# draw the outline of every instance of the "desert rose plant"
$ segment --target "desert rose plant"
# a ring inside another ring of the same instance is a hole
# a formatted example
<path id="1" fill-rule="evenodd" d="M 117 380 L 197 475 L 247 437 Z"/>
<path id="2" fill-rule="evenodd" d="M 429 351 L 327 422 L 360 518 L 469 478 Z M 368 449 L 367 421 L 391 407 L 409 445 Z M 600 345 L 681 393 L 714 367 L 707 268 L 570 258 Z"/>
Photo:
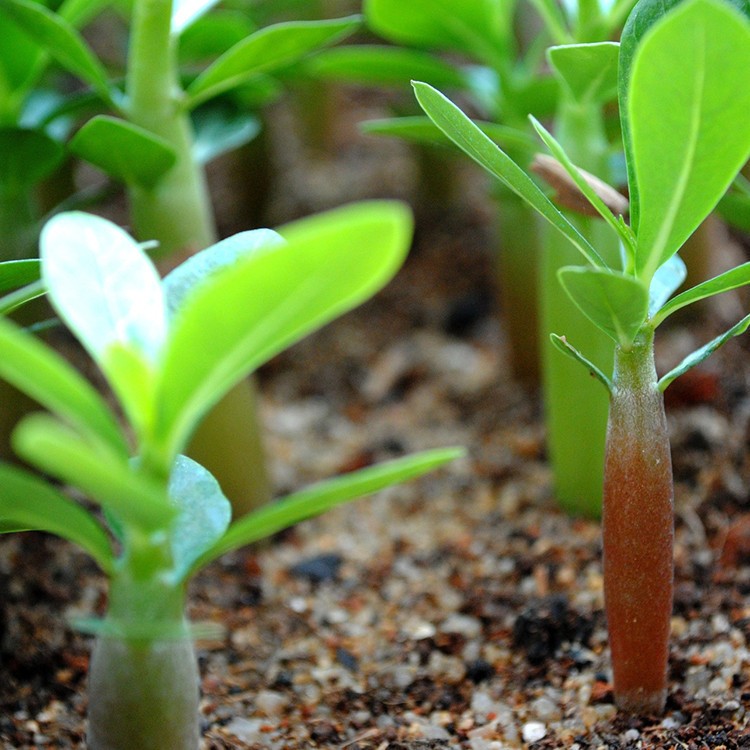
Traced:
<path id="1" fill-rule="evenodd" d="M 105 618 L 81 624 L 97 636 L 91 664 L 88 743 L 92 749 L 198 750 L 198 668 L 185 611 L 187 582 L 197 570 L 224 554 L 345 501 L 421 474 L 459 455 L 454 449 L 428 451 L 321 482 L 236 520 L 214 476 L 182 452 L 204 413 L 233 385 L 278 352 L 373 294 L 396 273 L 412 235 L 410 214 L 400 203 L 374 202 L 354 205 L 282 227 L 278 232 L 259 230 L 239 234 L 198 253 L 161 280 L 150 260 L 127 233 L 104 219 L 77 212 L 59 214 L 44 227 L 41 240 L 42 278 L 52 304 L 102 370 L 127 420 L 127 430 L 121 427 L 103 397 L 62 358 L 29 333 L 0 317 L 0 374 L 44 405 L 52 413 L 28 415 L 17 427 L 13 442 L 20 456 L 46 474 L 79 490 L 99 506 L 104 516 L 89 511 L 40 478 L 15 467 L 0 464 L 0 532 L 40 529 L 76 542 L 94 558 L 111 582 Z"/>
<path id="2" fill-rule="evenodd" d="M 580 363 L 605 387 L 610 398 L 604 475 L 603 548 L 605 600 L 617 706 L 631 713 L 659 713 L 665 705 L 673 572 L 673 487 L 669 441 L 662 394 L 673 380 L 750 326 L 750 315 L 695 352 L 672 370 L 658 378 L 654 363 L 653 343 L 655 330 L 669 315 L 691 303 L 750 283 L 750 264 L 744 264 L 674 296 L 686 273 L 677 251 L 718 203 L 750 155 L 750 131 L 744 125 L 750 106 L 750 21 L 734 5 L 718 0 L 684 0 L 673 7 L 647 0 L 637 6 L 623 32 L 618 92 L 629 183 L 631 225 L 613 213 L 558 143 L 537 121 L 538 133 L 579 190 L 618 236 L 623 251 L 620 265 L 609 264 L 542 193 L 523 170 L 486 138 L 456 106 L 426 84 L 414 84 L 421 105 L 444 132 L 533 206 L 579 250 L 586 264 L 564 267 L 557 276 L 574 304 L 615 343 L 613 376 L 609 377 L 563 336 L 552 336 L 556 347 Z"/>

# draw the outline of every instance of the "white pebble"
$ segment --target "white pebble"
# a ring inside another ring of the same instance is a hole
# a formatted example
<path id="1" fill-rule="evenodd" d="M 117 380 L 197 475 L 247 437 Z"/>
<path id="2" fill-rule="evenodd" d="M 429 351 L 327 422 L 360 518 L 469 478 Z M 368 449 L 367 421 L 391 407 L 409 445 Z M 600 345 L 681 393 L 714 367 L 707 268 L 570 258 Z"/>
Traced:
<path id="1" fill-rule="evenodd" d="M 440 626 L 440 630 L 445 633 L 456 633 L 463 636 L 468 639 L 476 638 L 480 636 L 482 631 L 481 623 L 476 617 L 455 613 L 448 616 Z"/>
<path id="2" fill-rule="evenodd" d="M 522 735 L 524 742 L 531 743 L 539 741 L 545 737 L 547 732 L 545 724 L 537 721 L 532 721 L 524 724 L 522 728 Z"/>
<path id="3" fill-rule="evenodd" d="M 266 736 L 261 730 L 265 723 L 262 719 L 248 719 L 241 717 L 236 717 L 224 727 L 226 731 L 234 736 L 239 740 L 245 743 L 252 744 L 265 742 Z"/>
<path id="4" fill-rule="evenodd" d="M 255 705 L 258 710 L 267 716 L 279 716 L 287 706 L 289 702 L 288 698 L 283 694 L 276 691 L 268 690 L 260 690 L 255 699 Z"/>

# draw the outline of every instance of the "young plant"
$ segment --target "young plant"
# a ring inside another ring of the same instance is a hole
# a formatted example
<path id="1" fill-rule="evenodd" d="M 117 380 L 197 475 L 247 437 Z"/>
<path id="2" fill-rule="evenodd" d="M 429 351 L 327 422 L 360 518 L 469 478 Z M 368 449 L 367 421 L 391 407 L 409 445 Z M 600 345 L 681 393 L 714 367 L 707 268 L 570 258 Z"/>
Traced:
<path id="1" fill-rule="evenodd" d="M 230 505 L 212 474 L 182 453 L 201 418 L 235 383 L 289 345 L 372 295 L 389 280 L 402 262 L 411 234 L 410 214 L 400 203 L 361 203 L 284 226 L 278 231 L 258 230 L 233 236 L 192 257 L 161 281 L 152 263 L 127 233 L 103 219 L 82 213 L 61 213 L 44 227 L 41 242 L 42 274 L 52 305 L 102 369 L 126 418 L 129 430 L 123 431 L 101 395 L 68 364 L 29 333 L 0 317 L 0 374 L 43 404 L 51 413 L 26 417 L 13 434 L 18 454 L 46 474 L 81 491 L 102 508 L 103 520 L 40 478 L 0 463 L 0 532 L 39 530 L 54 533 L 84 547 L 111 580 L 105 619 L 81 624 L 97 636 L 91 665 L 89 709 L 89 748 L 132 750 L 198 750 L 198 669 L 185 612 L 187 582 L 195 572 L 226 552 L 262 538 L 332 506 L 423 473 L 459 455 L 454 449 L 428 451 L 325 481 L 233 521 Z"/>
<path id="2" fill-rule="evenodd" d="M 235 40 L 232 33 L 222 35 L 217 58 L 188 77 L 184 87 L 178 57 L 181 37 L 192 29 L 192 44 L 200 46 L 201 21 L 217 0 L 173 4 L 172 0 L 136 0 L 133 4 L 124 91 L 109 74 L 67 17 L 31 0 L 0 0 L 0 8 L 24 34 L 67 70 L 83 81 L 113 115 L 97 115 L 82 127 L 69 144 L 72 151 L 126 184 L 135 233 L 144 240 L 158 240 L 161 253 L 192 252 L 209 246 L 218 239 L 202 161 L 207 149 L 197 149 L 190 113 L 200 105 L 265 76 L 350 33 L 358 26 L 358 17 L 321 21 L 280 23 Z M 271 497 L 256 410 L 256 397 L 249 381 L 238 383 L 208 415 L 196 434 L 189 452 L 216 475 L 238 513 L 249 511 Z M 219 129 L 219 141 L 231 148 L 254 132 L 245 118 Z M 222 147 L 214 142 L 208 152 L 214 157 Z M 233 451 L 216 448 L 227 441 L 235 446 Z M 210 29 L 202 35 L 212 37 Z"/>
<path id="3" fill-rule="evenodd" d="M 539 134 L 584 196 L 621 240 L 622 263 L 609 263 L 545 197 L 522 169 L 492 143 L 451 102 L 423 83 L 415 85 L 421 103 L 442 129 L 520 195 L 576 247 L 587 263 L 562 268 L 557 277 L 574 304 L 614 342 L 614 370 L 611 378 L 563 336 L 552 336 L 554 346 L 580 363 L 605 387 L 610 399 L 604 474 L 603 547 L 605 602 L 610 641 L 616 704 L 632 713 L 659 713 L 665 702 L 673 571 L 673 495 L 669 441 L 662 394 L 672 381 L 750 326 L 750 315 L 688 357 L 680 365 L 658 378 L 654 366 L 653 342 L 655 329 L 671 314 L 691 303 L 750 283 L 750 263 L 742 265 L 672 297 L 686 275 L 677 251 L 718 203 L 750 155 L 750 132 L 743 125 L 750 103 L 750 21 L 734 6 L 722 0 L 683 0 L 671 8 L 658 0 L 641 0 L 623 31 L 618 92 L 629 183 L 631 226 L 612 213 L 554 138 L 535 121 Z"/>

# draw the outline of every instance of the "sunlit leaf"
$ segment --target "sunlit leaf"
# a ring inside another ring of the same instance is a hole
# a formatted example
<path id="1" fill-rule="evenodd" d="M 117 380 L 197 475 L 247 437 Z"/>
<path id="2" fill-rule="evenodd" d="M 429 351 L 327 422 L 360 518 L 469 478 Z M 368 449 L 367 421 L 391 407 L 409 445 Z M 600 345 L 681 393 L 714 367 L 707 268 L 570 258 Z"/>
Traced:
<path id="1" fill-rule="evenodd" d="M 567 88 L 573 99 L 579 103 L 605 103 L 615 98 L 617 91 L 617 77 L 619 50 L 619 44 L 612 42 L 598 42 L 596 43 L 574 44 L 554 46 L 548 49 L 547 53 L 549 61 L 553 69 Z"/>

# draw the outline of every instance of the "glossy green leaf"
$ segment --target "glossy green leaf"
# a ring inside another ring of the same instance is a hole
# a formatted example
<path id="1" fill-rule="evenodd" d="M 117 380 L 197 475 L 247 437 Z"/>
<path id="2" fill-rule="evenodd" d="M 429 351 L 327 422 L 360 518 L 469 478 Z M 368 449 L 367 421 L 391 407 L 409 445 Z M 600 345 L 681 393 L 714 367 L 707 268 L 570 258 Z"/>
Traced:
<path id="1" fill-rule="evenodd" d="M 636 271 L 646 281 L 678 249 L 714 207 L 750 155 L 750 129 L 740 126 L 750 109 L 750 23 L 732 7 L 718 0 L 686 0 L 650 28 L 644 37 L 633 59 L 628 105 L 629 132 L 640 204 L 636 233 L 638 240 Z"/>
<path id="2" fill-rule="evenodd" d="M 429 145 L 444 146 L 452 146 L 453 142 L 426 116 L 407 116 L 364 121 L 360 126 L 362 131 L 368 134 L 395 137 L 411 142 Z M 498 145 L 508 149 L 527 152 L 530 157 L 537 147 L 536 142 L 526 132 L 519 129 L 498 124 L 493 122 L 472 120 L 475 125 Z"/>
<path id="3" fill-rule="evenodd" d="M 629 347 L 638 331 L 646 320 L 648 309 L 648 289 L 640 280 L 623 273 L 606 269 L 570 266 L 559 269 L 558 277 L 564 289 L 579 309 L 599 328 L 624 347 Z"/>
<path id="4" fill-rule="evenodd" d="M 40 241 L 43 279 L 53 306 L 91 355 L 106 370 L 107 351 L 116 343 L 141 353 L 147 361 L 155 362 L 159 356 L 167 334 L 166 308 L 160 278 L 153 264 L 135 241 L 125 231 L 106 219 L 81 212 L 66 212 L 53 217 L 44 227 Z"/>
<path id="5" fill-rule="evenodd" d="M 390 86 L 405 87 L 414 79 L 425 81 L 436 87 L 466 89 L 468 79 L 461 69 L 423 51 L 382 45 L 353 45 L 326 50 L 310 60 L 308 68 L 312 74 L 325 79 L 381 86 Z"/>
<path id="6" fill-rule="evenodd" d="M 180 451 L 202 415 L 232 386 L 271 357 L 309 333 L 370 297 L 392 277 L 405 257 L 411 237 L 412 225 L 410 212 L 402 203 L 373 201 L 354 204 L 282 227 L 280 233 L 288 243 L 259 253 L 253 253 L 224 272 L 215 274 L 190 295 L 174 322 L 161 373 L 160 408 L 157 436 L 167 459 Z"/>
<path id="7" fill-rule="evenodd" d="M 2 127 L 0 131 L 0 184 L 6 190 L 27 190 L 54 171 L 61 163 L 64 157 L 64 147 L 41 131 L 18 127 Z"/>
<path id="8" fill-rule="evenodd" d="M 536 210 L 571 242 L 592 265 L 606 267 L 606 263 L 588 241 L 551 202 L 531 178 L 463 113 L 458 107 L 437 90 L 425 83 L 415 82 L 413 86 L 420 105 L 433 122 L 462 150 Z"/>
<path id="9" fill-rule="evenodd" d="M 40 263 L 38 259 L 26 259 L 22 260 L 17 260 L 0 262 L 0 293 L 7 292 L 32 283 L 39 280 L 41 271 Z"/>
<path id="10" fill-rule="evenodd" d="M 103 443 L 86 439 L 53 417 L 40 413 L 25 417 L 13 433 L 13 446 L 20 456 L 44 472 L 83 491 L 87 496 L 112 512 L 125 525 L 131 525 L 147 532 L 167 528 L 177 512 L 161 484 L 133 471 L 127 458 L 115 453 Z"/>
<path id="11" fill-rule="evenodd" d="M 651 282 L 649 292 L 649 314 L 655 328 L 658 324 L 658 311 L 662 309 L 672 295 L 683 283 L 687 276 L 687 268 L 679 255 L 675 254 L 657 270 Z"/>
<path id="12" fill-rule="evenodd" d="M 212 61 L 225 52 L 234 45 L 240 42 L 254 32 L 257 28 L 245 11 L 238 9 L 220 9 L 212 11 L 209 15 L 202 17 L 181 32 L 179 40 L 179 60 L 182 65 Z"/>
<path id="13" fill-rule="evenodd" d="M 262 29 L 231 48 L 195 79 L 187 89 L 187 106 L 191 108 L 206 100 L 240 85 L 254 76 L 272 71 L 295 62 L 315 50 L 336 42 L 353 32 L 361 22 L 358 15 L 346 18 L 321 21 L 279 23 Z"/>
<path id="14" fill-rule="evenodd" d="M 40 280 L 14 291 L 0 298 L 0 316 L 5 316 L 10 314 L 25 304 L 44 295 L 47 291 Z"/>
<path id="15" fill-rule="evenodd" d="M 654 326 L 658 325 L 670 315 L 680 309 L 695 302 L 750 284 L 750 263 L 744 263 L 717 276 L 693 287 L 678 295 L 664 305 L 653 318 Z"/>
<path id="16" fill-rule="evenodd" d="M 748 315 L 723 334 L 717 337 L 699 349 L 689 355 L 676 367 L 663 376 L 658 382 L 659 389 L 663 392 L 675 379 L 702 362 L 706 359 L 731 338 L 743 334 L 750 326 L 750 315 Z"/>
<path id="17" fill-rule="evenodd" d="M 176 153 L 168 142 L 144 129 L 123 120 L 104 115 L 98 115 L 89 120 L 76 134 L 69 143 L 70 150 L 81 158 L 95 165 L 111 177 L 131 185 L 138 185 L 148 189 L 154 187 L 175 164 L 177 158 Z"/>
<path id="18" fill-rule="evenodd" d="M 717 206 L 716 211 L 719 216 L 728 224 L 745 232 L 750 232 L 750 196 L 741 192 L 730 190 L 721 200 Z"/>
<path id="19" fill-rule="evenodd" d="M 259 133 L 262 127 L 260 119 L 250 112 L 238 108 L 231 103 L 219 99 L 211 101 L 195 110 L 192 114 L 195 137 L 193 144 L 193 156 L 201 164 L 206 164 L 224 153 L 239 148 L 253 140 Z"/>
<path id="20" fill-rule="evenodd" d="M 551 342 L 559 351 L 568 356 L 588 370 L 590 374 L 602 383 L 609 393 L 613 388 L 611 380 L 592 362 L 568 342 L 566 337 L 551 333 L 550 338 Z"/>
<path id="21" fill-rule="evenodd" d="M 251 254 L 271 250 L 285 244 L 284 239 L 275 231 L 268 229 L 257 229 L 239 233 L 223 240 L 195 254 L 178 266 L 162 280 L 169 314 L 173 316 L 183 307 L 187 297 L 214 274 L 232 266 Z"/>
<path id="22" fill-rule="evenodd" d="M 127 447 L 117 422 L 100 394 L 59 355 L 33 336 L 7 320 L 0 318 L 0 376 L 73 426 L 83 434 L 97 437 L 122 455 L 127 455 Z"/>
<path id="23" fill-rule="evenodd" d="M 87 511 L 42 480 L 18 468 L 5 464 L 0 464 L 0 532 L 28 530 L 41 531 L 54 534 L 79 545 L 93 557 L 105 573 L 111 574 L 114 566 L 114 556 L 108 536 L 96 520 Z"/>
<path id="24" fill-rule="evenodd" d="M 607 103 L 617 96 L 617 78 L 619 51 L 619 44 L 612 42 L 598 42 L 596 43 L 574 44 L 554 46 L 548 49 L 547 54 L 551 66 L 574 100 L 579 103 Z"/>
<path id="25" fill-rule="evenodd" d="M 364 11 L 367 24 L 376 34 L 390 41 L 409 46 L 437 49 L 457 50 L 493 66 L 498 64 L 508 54 L 512 27 L 512 16 L 515 3 L 509 2 L 499 3 L 494 0 L 463 0 L 459 3 L 454 0 L 364 0 Z"/>
<path id="26" fill-rule="evenodd" d="M 420 476 L 464 455 L 465 451 L 459 448 L 446 448 L 426 451 L 373 466 L 318 483 L 262 508 L 233 523 L 225 535 L 197 561 L 193 569 L 199 569 L 225 553 L 269 536 L 279 531 L 348 501 L 373 493 L 392 485 Z"/>
<path id="27" fill-rule="evenodd" d="M 169 482 L 169 495 L 177 507 L 178 513 L 170 534 L 174 565 L 171 575 L 176 583 L 187 578 L 195 562 L 208 550 L 220 540 L 225 533 L 230 523 L 232 512 L 231 505 L 222 492 L 220 485 L 210 472 L 199 464 L 186 456 L 177 456 Z"/>
<path id="28" fill-rule="evenodd" d="M 172 17 L 171 32 L 175 35 L 179 35 L 188 27 L 218 4 L 219 0 L 175 0 L 172 7 Z"/>
<path id="29" fill-rule="evenodd" d="M 107 101 L 111 100 L 106 71 L 84 40 L 72 25 L 40 3 L 29 0 L 0 0 L 0 7 L 34 42 L 46 50 L 59 64 L 90 85 Z"/>

